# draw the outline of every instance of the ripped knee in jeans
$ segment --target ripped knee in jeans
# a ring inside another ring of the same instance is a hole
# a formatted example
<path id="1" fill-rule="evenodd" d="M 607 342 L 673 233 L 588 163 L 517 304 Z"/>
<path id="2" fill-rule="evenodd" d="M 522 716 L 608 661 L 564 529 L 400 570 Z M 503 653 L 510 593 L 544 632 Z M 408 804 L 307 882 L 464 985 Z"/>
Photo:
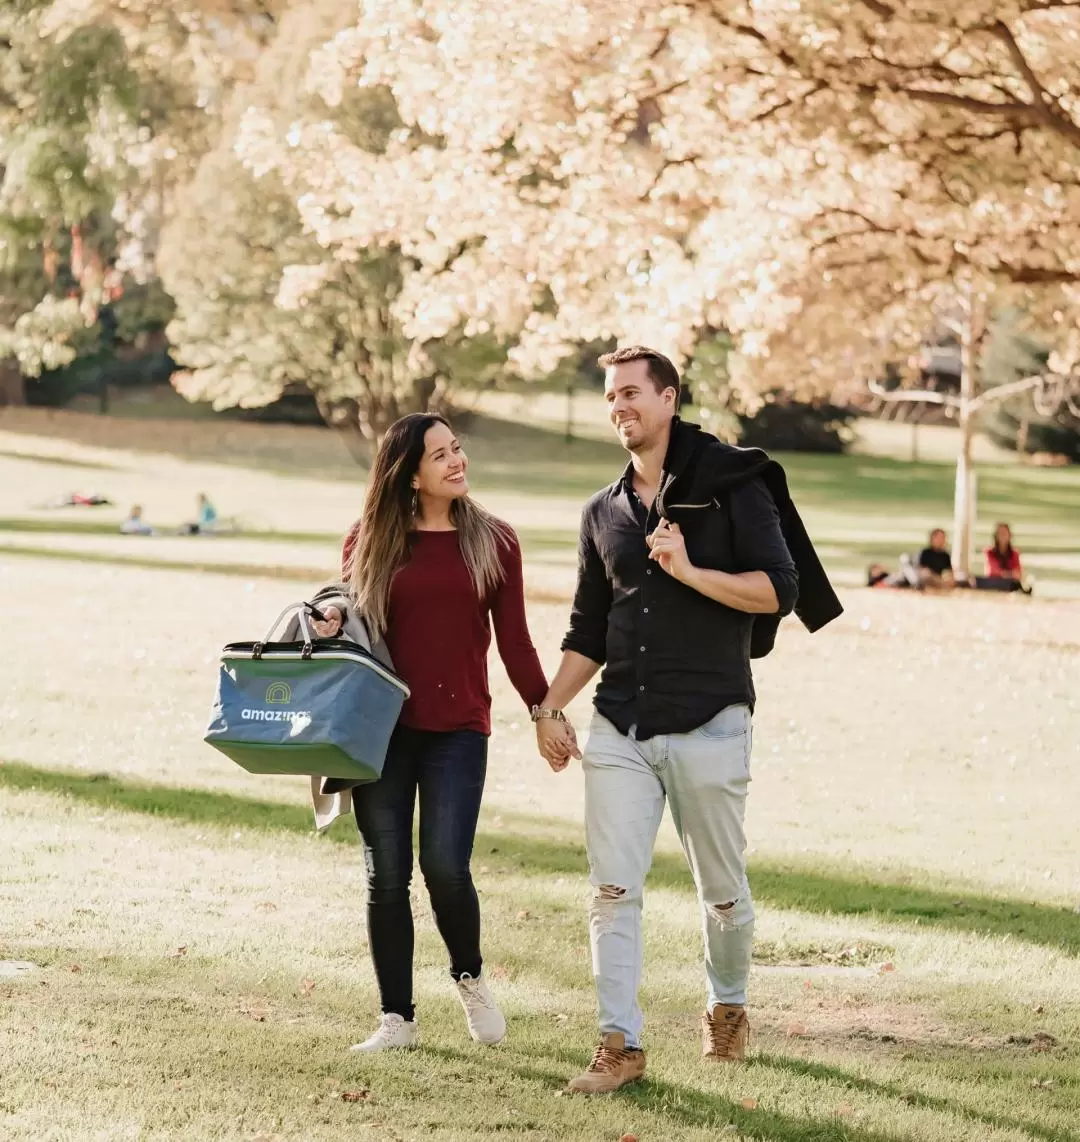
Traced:
<path id="1" fill-rule="evenodd" d="M 710 919 L 715 920 L 722 930 L 732 930 L 740 928 L 753 921 L 754 917 L 751 901 L 745 898 L 737 898 L 733 900 L 721 903 L 707 903 L 706 908 Z"/>
<path id="2" fill-rule="evenodd" d="M 590 904 L 590 912 L 599 933 L 603 933 L 610 930 L 614 922 L 615 905 L 627 898 L 628 891 L 625 887 L 613 884 L 602 884 L 594 887 L 593 895 Z"/>

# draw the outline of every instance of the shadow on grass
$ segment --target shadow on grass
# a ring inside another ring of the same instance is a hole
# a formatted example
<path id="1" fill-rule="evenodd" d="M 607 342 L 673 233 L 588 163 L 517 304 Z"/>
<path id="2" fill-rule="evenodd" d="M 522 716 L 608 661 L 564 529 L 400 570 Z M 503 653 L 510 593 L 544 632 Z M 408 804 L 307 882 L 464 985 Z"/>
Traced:
<path id="1" fill-rule="evenodd" d="M 879 921 L 915 924 L 986 936 L 1010 937 L 1080 957 L 1080 914 L 1065 908 L 948 888 L 913 885 L 893 875 L 876 877 L 850 869 L 760 859 L 751 863 L 750 876 L 756 900 L 779 909 L 840 916 L 863 916 Z M 101 775 L 56 771 L 15 762 L 0 763 L 0 786 L 66 796 L 101 807 L 193 823 L 289 832 L 307 836 L 314 830 L 308 809 L 224 792 L 170 787 Z M 586 869 L 584 844 L 567 836 L 573 827 L 541 823 L 524 816 L 503 813 L 508 828 L 477 833 L 475 852 L 476 860 L 527 876 L 583 875 Z M 649 881 L 677 891 L 692 892 L 690 877 L 681 855 L 657 852 Z M 324 839 L 332 843 L 357 843 L 354 832 L 340 823 Z"/>
<path id="2" fill-rule="evenodd" d="M 877 1081 L 863 1078 L 837 1067 L 795 1058 L 760 1054 L 753 1057 L 752 1065 L 815 1080 L 840 1083 L 849 1089 L 878 1097 L 901 1100 L 907 1105 L 941 1113 L 956 1115 L 970 1121 L 980 1123 L 994 1130 L 1026 1132 L 1030 1136 L 1050 1142 L 1080 1142 L 1080 1136 L 1071 1131 L 981 1110 L 950 1100 L 920 1093 L 893 1083 Z"/>
<path id="3" fill-rule="evenodd" d="M 191 1137 L 204 1136 L 239 1114 L 249 1121 L 274 1121 L 288 1134 L 316 1121 L 333 1126 L 336 1137 L 353 1137 L 359 1127 L 378 1128 L 388 1115 L 400 1122 L 408 1137 L 450 1129 L 460 1138 L 460 1119 L 466 1117 L 475 1137 L 506 1136 L 595 1138 L 619 1136 L 608 1128 L 618 1119 L 641 1122 L 641 1134 L 662 1139 L 687 1128 L 720 1131 L 734 1123 L 741 1137 L 773 1142 L 906 1142 L 911 1136 L 866 1127 L 835 1116 L 746 1108 L 729 1096 L 651 1076 L 604 1099 L 549 1101 L 588 1060 L 588 1044 L 565 1048 L 526 1033 L 494 1050 L 472 1046 L 422 1045 L 416 1052 L 393 1052 L 375 1058 L 344 1054 L 343 1006 L 351 995 L 305 1000 L 279 995 L 265 1002 L 271 1016 L 253 1021 L 245 1009 L 250 1002 L 206 978 L 195 964 L 127 957 L 94 962 L 62 993 L 79 1010 L 78 1048 L 74 1045 L 70 1012 L 55 1003 L 33 1007 L 33 1022 L 40 1034 L 24 1036 L 5 1094 L 17 1100 L 36 1085 L 35 1100 L 76 1096 L 92 1086 L 101 1099 L 81 1112 L 94 1127 L 110 1112 L 119 1074 L 135 1092 L 142 1117 L 172 1120 L 182 1110 Z M 829 1105 L 817 1096 L 819 1084 L 833 1086 L 838 1078 L 826 1068 L 820 1075 L 805 1071 L 806 1106 Z M 372 1094 L 352 1107 L 332 1092 L 352 1085 Z M 64 1065 L 64 1083 L 48 1082 L 53 1094 L 40 1092 L 40 1078 L 58 1076 Z M 62 964 L 68 953 L 59 948 L 47 960 Z M 963 1114 L 942 1099 L 941 1113 Z M 881 1085 L 881 1097 L 895 1097 L 888 1085 Z M 454 1104 L 457 1099 L 470 1099 L 468 1110 Z M 119 1118 L 130 1117 L 130 1106 L 119 1110 Z M 1054 1137 L 1040 1129 L 1033 1137 Z"/>
<path id="4" fill-rule="evenodd" d="M 65 467 L 79 469 L 115 471 L 120 466 L 99 461 L 81 460 L 76 460 L 44 454 L 27 453 L 10 450 L 0 450 L 0 459 L 20 461 L 37 464 Z"/>
<path id="5" fill-rule="evenodd" d="M 221 575 L 249 579 L 271 579 L 305 584 L 305 590 L 297 592 L 299 597 L 307 596 L 318 584 L 332 582 L 336 576 L 331 562 L 322 568 L 281 565 L 219 562 L 215 563 L 199 560 L 176 560 L 28 546 L 11 546 L 0 544 L 0 556 L 11 556 L 160 571 L 175 571 Z M 537 588 L 526 585 L 525 596 L 527 602 L 570 604 L 573 592 L 557 588 Z"/>
<path id="6" fill-rule="evenodd" d="M 0 532 L 30 534 L 103 536 L 120 536 L 119 527 L 115 520 L 82 520 L 59 518 L 21 517 L 0 517 Z M 344 534 L 323 532 L 281 531 L 261 529 L 247 529 L 242 527 L 237 532 L 222 532 L 220 538 L 258 541 L 300 543 L 341 543 Z M 165 524 L 152 536 L 126 536 L 125 541 L 134 544 L 143 544 L 148 540 L 159 538 L 183 537 L 187 534 Z M 214 543 L 219 537 L 211 534 L 191 538 L 194 544 Z"/>
<path id="7" fill-rule="evenodd" d="M 860 1127 L 842 1119 L 796 1117 L 762 1108 L 748 1109 L 730 1098 L 688 1086 L 657 1079 L 647 1075 L 644 1080 L 623 1088 L 605 1099 L 624 1105 L 629 1113 L 636 1109 L 680 1127 L 711 1129 L 719 1132 L 729 1125 L 736 1125 L 739 1137 L 784 1142 L 908 1142 L 904 1136 Z M 525 1061 L 502 1051 L 492 1053 L 484 1067 L 494 1066 L 528 1082 L 546 1085 L 557 1091 L 564 1087 L 569 1077 L 584 1068 L 587 1056 L 581 1050 L 568 1059 L 569 1052 L 542 1052 L 540 1057 L 560 1062 L 559 1069 L 538 1064 L 535 1051 Z M 475 1060 L 473 1056 L 452 1048 L 425 1048 L 424 1053 L 457 1065 Z"/>
<path id="8" fill-rule="evenodd" d="M 115 521 L 25 517 L 0 517 L 0 533 L 43 535 L 120 536 L 119 528 Z M 345 533 L 289 531 L 243 528 L 237 531 L 222 533 L 220 538 L 256 542 L 341 545 Z M 526 526 L 515 529 L 524 548 L 577 550 L 578 532 L 571 528 L 535 528 Z M 140 546 L 153 539 L 185 537 L 185 533 L 163 529 L 154 536 L 124 537 L 125 542 Z M 191 537 L 193 545 L 217 542 L 217 536 Z"/>
<path id="9" fill-rule="evenodd" d="M 178 571 L 216 574 L 248 578 L 268 578 L 302 582 L 309 585 L 331 580 L 333 576 L 331 566 L 320 568 L 238 563 L 214 563 L 196 559 L 190 560 L 164 559 L 42 547 L 0 545 L 0 555 L 54 560 L 151 570 Z"/>

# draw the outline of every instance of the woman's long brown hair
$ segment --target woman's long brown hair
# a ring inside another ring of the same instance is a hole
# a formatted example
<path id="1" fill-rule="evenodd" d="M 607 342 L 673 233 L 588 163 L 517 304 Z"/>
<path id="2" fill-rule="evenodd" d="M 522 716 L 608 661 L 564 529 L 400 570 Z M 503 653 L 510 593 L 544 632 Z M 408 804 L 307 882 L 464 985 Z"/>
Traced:
<path id="1" fill-rule="evenodd" d="M 450 425 L 443 417 L 432 414 L 411 414 L 396 421 L 385 435 L 372 468 L 349 578 L 352 597 L 373 638 L 384 634 L 388 626 L 390 593 L 393 577 L 408 560 L 408 537 L 415 524 L 412 481 L 424 456 L 426 432 L 436 424 Z M 466 495 L 451 504 L 450 518 L 458 532 L 460 548 L 479 598 L 483 599 L 499 585 L 504 575 L 501 552 L 510 541 L 510 529 Z"/>

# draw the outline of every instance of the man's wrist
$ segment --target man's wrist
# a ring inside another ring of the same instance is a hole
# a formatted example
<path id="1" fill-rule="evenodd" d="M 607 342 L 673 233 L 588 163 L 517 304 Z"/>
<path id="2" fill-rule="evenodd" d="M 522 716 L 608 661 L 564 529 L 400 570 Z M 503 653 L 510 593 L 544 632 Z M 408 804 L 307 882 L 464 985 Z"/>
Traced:
<path id="1" fill-rule="evenodd" d="M 687 569 L 681 578 L 681 582 L 692 589 L 700 591 L 703 580 L 701 570 L 692 563 L 688 563 Z"/>
<path id="2" fill-rule="evenodd" d="M 543 720 L 553 720 L 563 722 L 567 720 L 564 713 L 561 709 L 548 706 L 532 706 L 530 713 L 531 719 L 533 723 L 537 723 Z"/>

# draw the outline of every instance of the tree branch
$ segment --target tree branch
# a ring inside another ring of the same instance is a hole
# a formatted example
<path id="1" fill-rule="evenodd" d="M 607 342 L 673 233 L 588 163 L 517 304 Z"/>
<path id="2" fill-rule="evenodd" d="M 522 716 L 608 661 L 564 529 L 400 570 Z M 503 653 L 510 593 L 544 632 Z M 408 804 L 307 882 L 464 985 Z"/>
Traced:
<path id="1" fill-rule="evenodd" d="M 649 54 L 648 58 L 652 60 L 658 57 L 667 46 L 670 40 L 671 29 L 668 28 L 664 30 L 658 43 Z"/>
<path id="2" fill-rule="evenodd" d="M 990 32 L 1004 44 L 1014 65 L 1023 78 L 1034 98 L 1040 103 L 1045 103 L 1046 93 L 1044 88 L 1022 51 L 1012 31 L 1004 21 L 999 20 L 990 27 Z"/>
<path id="3" fill-rule="evenodd" d="M 884 81 L 877 85 L 861 85 L 864 90 L 875 91 L 880 87 L 916 102 L 947 106 L 978 115 L 1001 117 L 1026 126 L 1043 125 L 1080 148 L 1080 126 L 1041 100 L 1036 104 L 1013 101 L 996 102 L 950 92 L 908 87 L 892 82 Z"/>
<path id="4" fill-rule="evenodd" d="M 1012 31 L 1004 21 L 997 21 L 991 28 L 991 33 L 1003 42 L 1015 67 L 1020 73 L 1030 90 L 1035 101 L 1035 107 L 1046 124 L 1080 145 L 1080 128 L 1062 108 L 1060 103 L 1047 91 L 1022 51 Z"/>
<path id="5" fill-rule="evenodd" d="M 986 405 L 999 402 L 1024 392 L 1043 387 L 1047 379 L 1041 375 L 1034 375 L 985 390 L 968 405 L 971 411 L 977 411 Z"/>
<path id="6" fill-rule="evenodd" d="M 684 165 L 693 165 L 701 156 L 694 154 L 678 159 L 666 159 L 660 166 L 650 184 L 639 197 L 639 201 L 646 201 L 659 184 L 662 178 L 668 169 Z"/>
<path id="7" fill-rule="evenodd" d="M 996 116 L 1015 119 L 1030 125 L 1038 118 L 1037 109 L 1028 104 L 1017 101 L 1005 103 L 999 103 L 950 92 L 905 87 L 897 83 L 883 82 L 880 86 L 898 95 L 907 97 L 917 102 L 948 106 L 975 114 Z M 875 92 L 878 88 L 869 84 L 868 91 Z"/>
<path id="8" fill-rule="evenodd" d="M 659 89 L 645 97 L 650 99 L 657 100 L 664 97 L 685 86 L 690 82 L 685 78 L 673 82 L 666 87 Z"/>
<path id="9" fill-rule="evenodd" d="M 791 70 L 798 72 L 802 72 L 797 60 L 785 49 L 775 44 L 761 31 L 751 25 L 734 22 L 716 9 L 714 4 L 711 9 L 714 18 L 719 24 L 740 35 L 754 40 L 767 49 L 782 63 Z"/>
<path id="10" fill-rule="evenodd" d="M 1047 268 L 1018 265 L 1002 262 L 999 265 L 1000 270 L 1008 276 L 1011 281 L 1017 284 L 1067 284 L 1080 281 L 1080 271 L 1069 270 L 1062 268 Z"/>
<path id="11" fill-rule="evenodd" d="M 933 390 L 889 390 L 885 388 L 876 380 L 869 380 L 868 384 L 869 392 L 881 399 L 891 403 L 925 403 L 936 404 L 958 409 L 962 403 L 958 396 Z"/>
<path id="12" fill-rule="evenodd" d="M 820 80 L 810 85 L 808 89 L 797 95 L 787 97 L 772 105 L 764 111 L 751 117 L 750 122 L 757 123 L 764 122 L 779 112 L 799 102 L 804 103 L 823 90 L 827 88 L 826 82 Z"/>
<path id="13" fill-rule="evenodd" d="M 818 214 L 814 220 L 826 220 L 834 216 L 854 219 L 862 223 L 866 229 L 840 231 L 827 236 L 814 244 L 814 252 L 842 243 L 845 239 L 862 237 L 877 236 L 906 239 L 909 244 L 908 249 L 924 267 L 929 267 L 936 264 L 935 259 L 929 257 L 922 251 L 917 243 L 936 240 L 920 233 L 914 228 L 884 227 L 860 211 L 841 208 L 834 208 Z"/>
<path id="14" fill-rule="evenodd" d="M 895 10 L 889 5 L 879 0 L 859 0 L 862 4 L 884 20 L 889 20 L 894 16 Z"/>

